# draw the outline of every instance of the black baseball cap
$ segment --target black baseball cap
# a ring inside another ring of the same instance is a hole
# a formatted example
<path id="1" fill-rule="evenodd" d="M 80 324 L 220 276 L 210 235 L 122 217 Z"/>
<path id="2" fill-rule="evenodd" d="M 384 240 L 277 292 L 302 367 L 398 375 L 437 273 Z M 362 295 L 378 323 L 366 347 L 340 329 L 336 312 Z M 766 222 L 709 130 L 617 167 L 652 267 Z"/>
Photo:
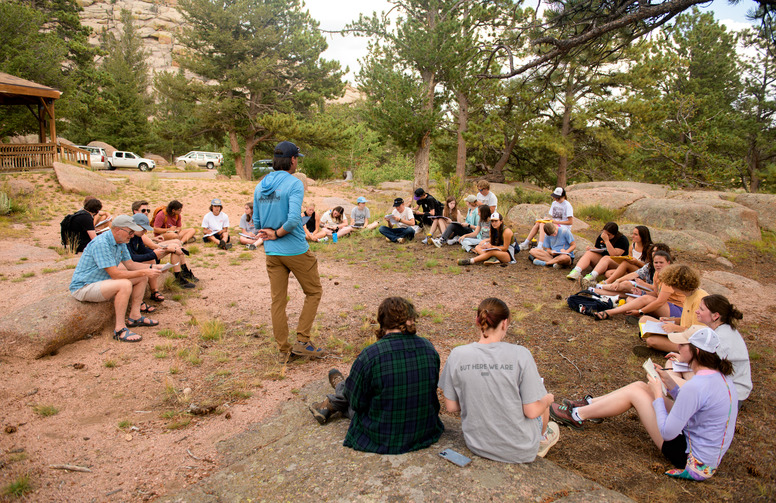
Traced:
<path id="1" fill-rule="evenodd" d="M 414 200 L 417 200 L 421 198 L 425 193 L 424 189 L 422 188 L 417 188 L 414 192 Z"/>
<path id="2" fill-rule="evenodd" d="M 397 207 L 403 204 L 404 202 L 403 198 L 396 198 L 393 203 L 393 207 Z"/>
<path id="3" fill-rule="evenodd" d="M 294 143 L 287 141 L 283 141 L 278 144 L 275 148 L 274 153 L 274 157 L 282 158 L 303 157 L 305 156 L 300 153 L 299 149 Z"/>

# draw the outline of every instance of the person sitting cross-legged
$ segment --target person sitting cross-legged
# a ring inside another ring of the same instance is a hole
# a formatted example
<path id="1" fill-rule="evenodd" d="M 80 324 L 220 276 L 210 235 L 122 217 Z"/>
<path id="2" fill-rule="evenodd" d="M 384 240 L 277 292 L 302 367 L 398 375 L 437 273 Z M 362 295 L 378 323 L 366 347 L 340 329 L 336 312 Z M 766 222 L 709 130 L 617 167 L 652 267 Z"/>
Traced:
<path id="1" fill-rule="evenodd" d="M 406 207 L 403 198 L 396 198 L 393 203 L 393 209 L 391 214 L 384 216 L 388 225 L 381 226 L 378 231 L 387 238 L 385 239 L 391 242 L 403 243 L 407 240 L 413 240 L 415 233 L 415 218 L 412 209 Z"/>
<path id="2" fill-rule="evenodd" d="M 543 266 L 551 266 L 557 268 L 570 266 L 574 258 L 574 251 L 576 248 L 576 242 L 574 237 L 568 228 L 549 222 L 543 224 L 544 238 L 543 242 L 537 247 L 529 250 L 529 258 L 534 265 Z"/>
<path id="3" fill-rule="evenodd" d="M 131 258 L 134 262 L 148 264 L 158 264 L 164 257 L 169 256 L 175 278 L 175 284 L 184 289 L 195 289 L 194 283 L 199 281 L 188 268 L 186 264 L 186 258 L 177 240 L 167 241 L 162 244 L 158 244 L 146 238 L 147 232 L 154 232 L 145 213 L 135 213 L 132 218 L 137 225 L 141 227 L 142 231 L 136 231 L 128 244 Z M 163 303 L 164 299 L 159 292 L 159 278 L 149 278 L 149 285 L 151 293 L 151 300 Z M 141 307 L 141 312 L 153 313 L 155 309 L 143 303 Z"/>
<path id="4" fill-rule="evenodd" d="M 311 405 L 310 409 L 319 424 L 325 424 L 334 413 L 338 412 L 352 420 L 343 444 L 356 450 L 384 454 L 398 454 L 425 448 L 438 441 L 445 427 L 439 418 L 440 403 L 436 390 L 439 378 L 440 358 L 430 341 L 417 335 L 415 322 L 418 316 L 411 302 L 401 297 L 389 297 L 380 304 L 377 315 L 378 324 L 377 341 L 364 349 L 355 360 L 347 380 L 336 368 L 329 371 L 329 380 L 336 392 L 322 401 Z"/>
<path id="5" fill-rule="evenodd" d="M 161 273 L 161 265 L 140 264 L 132 261 L 129 251 L 126 245 L 135 232 L 143 231 L 128 215 L 118 215 L 113 221 L 109 232 L 102 233 L 89 243 L 78 262 L 69 287 L 72 296 L 82 302 L 103 302 L 113 299 L 115 311 L 115 322 L 113 338 L 122 342 L 140 342 L 141 336 L 129 331 L 128 327 L 145 327 L 158 326 L 158 322 L 142 316 L 140 310 L 144 294 L 149 278 L 157 278 Z M 125 315 L 129 304 L 129 316 L 125 324 Z M 124 269 L 118 266 L 123 263 Z"/>

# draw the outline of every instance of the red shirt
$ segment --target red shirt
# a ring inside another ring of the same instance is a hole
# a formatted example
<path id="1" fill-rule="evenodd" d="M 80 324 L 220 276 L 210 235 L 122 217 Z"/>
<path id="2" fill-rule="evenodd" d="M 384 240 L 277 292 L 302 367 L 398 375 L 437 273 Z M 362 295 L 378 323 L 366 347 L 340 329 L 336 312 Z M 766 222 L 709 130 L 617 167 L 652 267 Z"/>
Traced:
<path id="1" fill-rule="evenodd" d="M 166 215 L 164 210 L 158 212 L 154 220 L 153 225 L 154 228 L 165 228 L 178 227 L 182 226 L 181 216 L 179 215 L 175 218 Z M 162 233 L 155 232 L 155 235 L 158 235 Z"/>

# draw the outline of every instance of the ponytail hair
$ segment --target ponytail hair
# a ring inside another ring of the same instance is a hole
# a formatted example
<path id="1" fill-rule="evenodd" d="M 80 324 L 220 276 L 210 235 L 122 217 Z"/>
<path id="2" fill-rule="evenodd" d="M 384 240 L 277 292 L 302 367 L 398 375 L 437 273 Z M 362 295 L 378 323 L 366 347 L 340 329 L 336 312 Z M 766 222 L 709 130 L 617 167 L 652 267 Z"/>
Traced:
<path id="1" fill-rule="evenodd" d="M 507 305 L 501 300 L 494 297 L 483 299 L 479 306 L 475 322 L 482 332 L 484 337 L 484 332 L 489 329 L 496 328 L 502 321 L 510 319 L 510 311 Z"/>
<path id="2" fill-rule="evenodd" d="M 690 344 L 693 353 L 692 358 L 695 361 L 701 366 L 717 371 L 726 376 L 732 375 L 733 370 L 732 363 L 726 358 L 722 358 L 716 353 L 708 352 Z"/>
<path id="3" fill-rule="evenodd" d="M 717 294 L 714 294 L 703 297 L 701 301 L 711 313 L 716 313 L 720 315 L 719 321 L 723 324 L 728 324 L 734 329 L 736 328 L 737 320 L 741 320 L 743 318 L 743 314 L 731 304 L 729 300 L 722 295 Z"/>

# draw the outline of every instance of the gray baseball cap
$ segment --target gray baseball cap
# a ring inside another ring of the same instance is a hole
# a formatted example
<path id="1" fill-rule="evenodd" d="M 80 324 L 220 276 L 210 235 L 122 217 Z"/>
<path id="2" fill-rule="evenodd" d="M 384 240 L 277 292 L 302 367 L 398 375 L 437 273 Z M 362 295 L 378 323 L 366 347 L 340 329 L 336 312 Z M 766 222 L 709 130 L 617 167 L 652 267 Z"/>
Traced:
<path id="1" fill-rule="evenodd" d="M 153 231 L 153 227 L 150 226 L 150 222 L 148 218 L 145 214 L 141 213 L 135 213 L 132 217 L 135 223 L 141 227 L 145 230 L 151 232 Z"/>
<path id="2" fill-rule="evenodd" d="M 114 218 L 112 227 L 121 227 L 128 228 L 136 232 L 145 230 L 137 224 L 133 218 L 127 215 L 120 215 Z"/>

